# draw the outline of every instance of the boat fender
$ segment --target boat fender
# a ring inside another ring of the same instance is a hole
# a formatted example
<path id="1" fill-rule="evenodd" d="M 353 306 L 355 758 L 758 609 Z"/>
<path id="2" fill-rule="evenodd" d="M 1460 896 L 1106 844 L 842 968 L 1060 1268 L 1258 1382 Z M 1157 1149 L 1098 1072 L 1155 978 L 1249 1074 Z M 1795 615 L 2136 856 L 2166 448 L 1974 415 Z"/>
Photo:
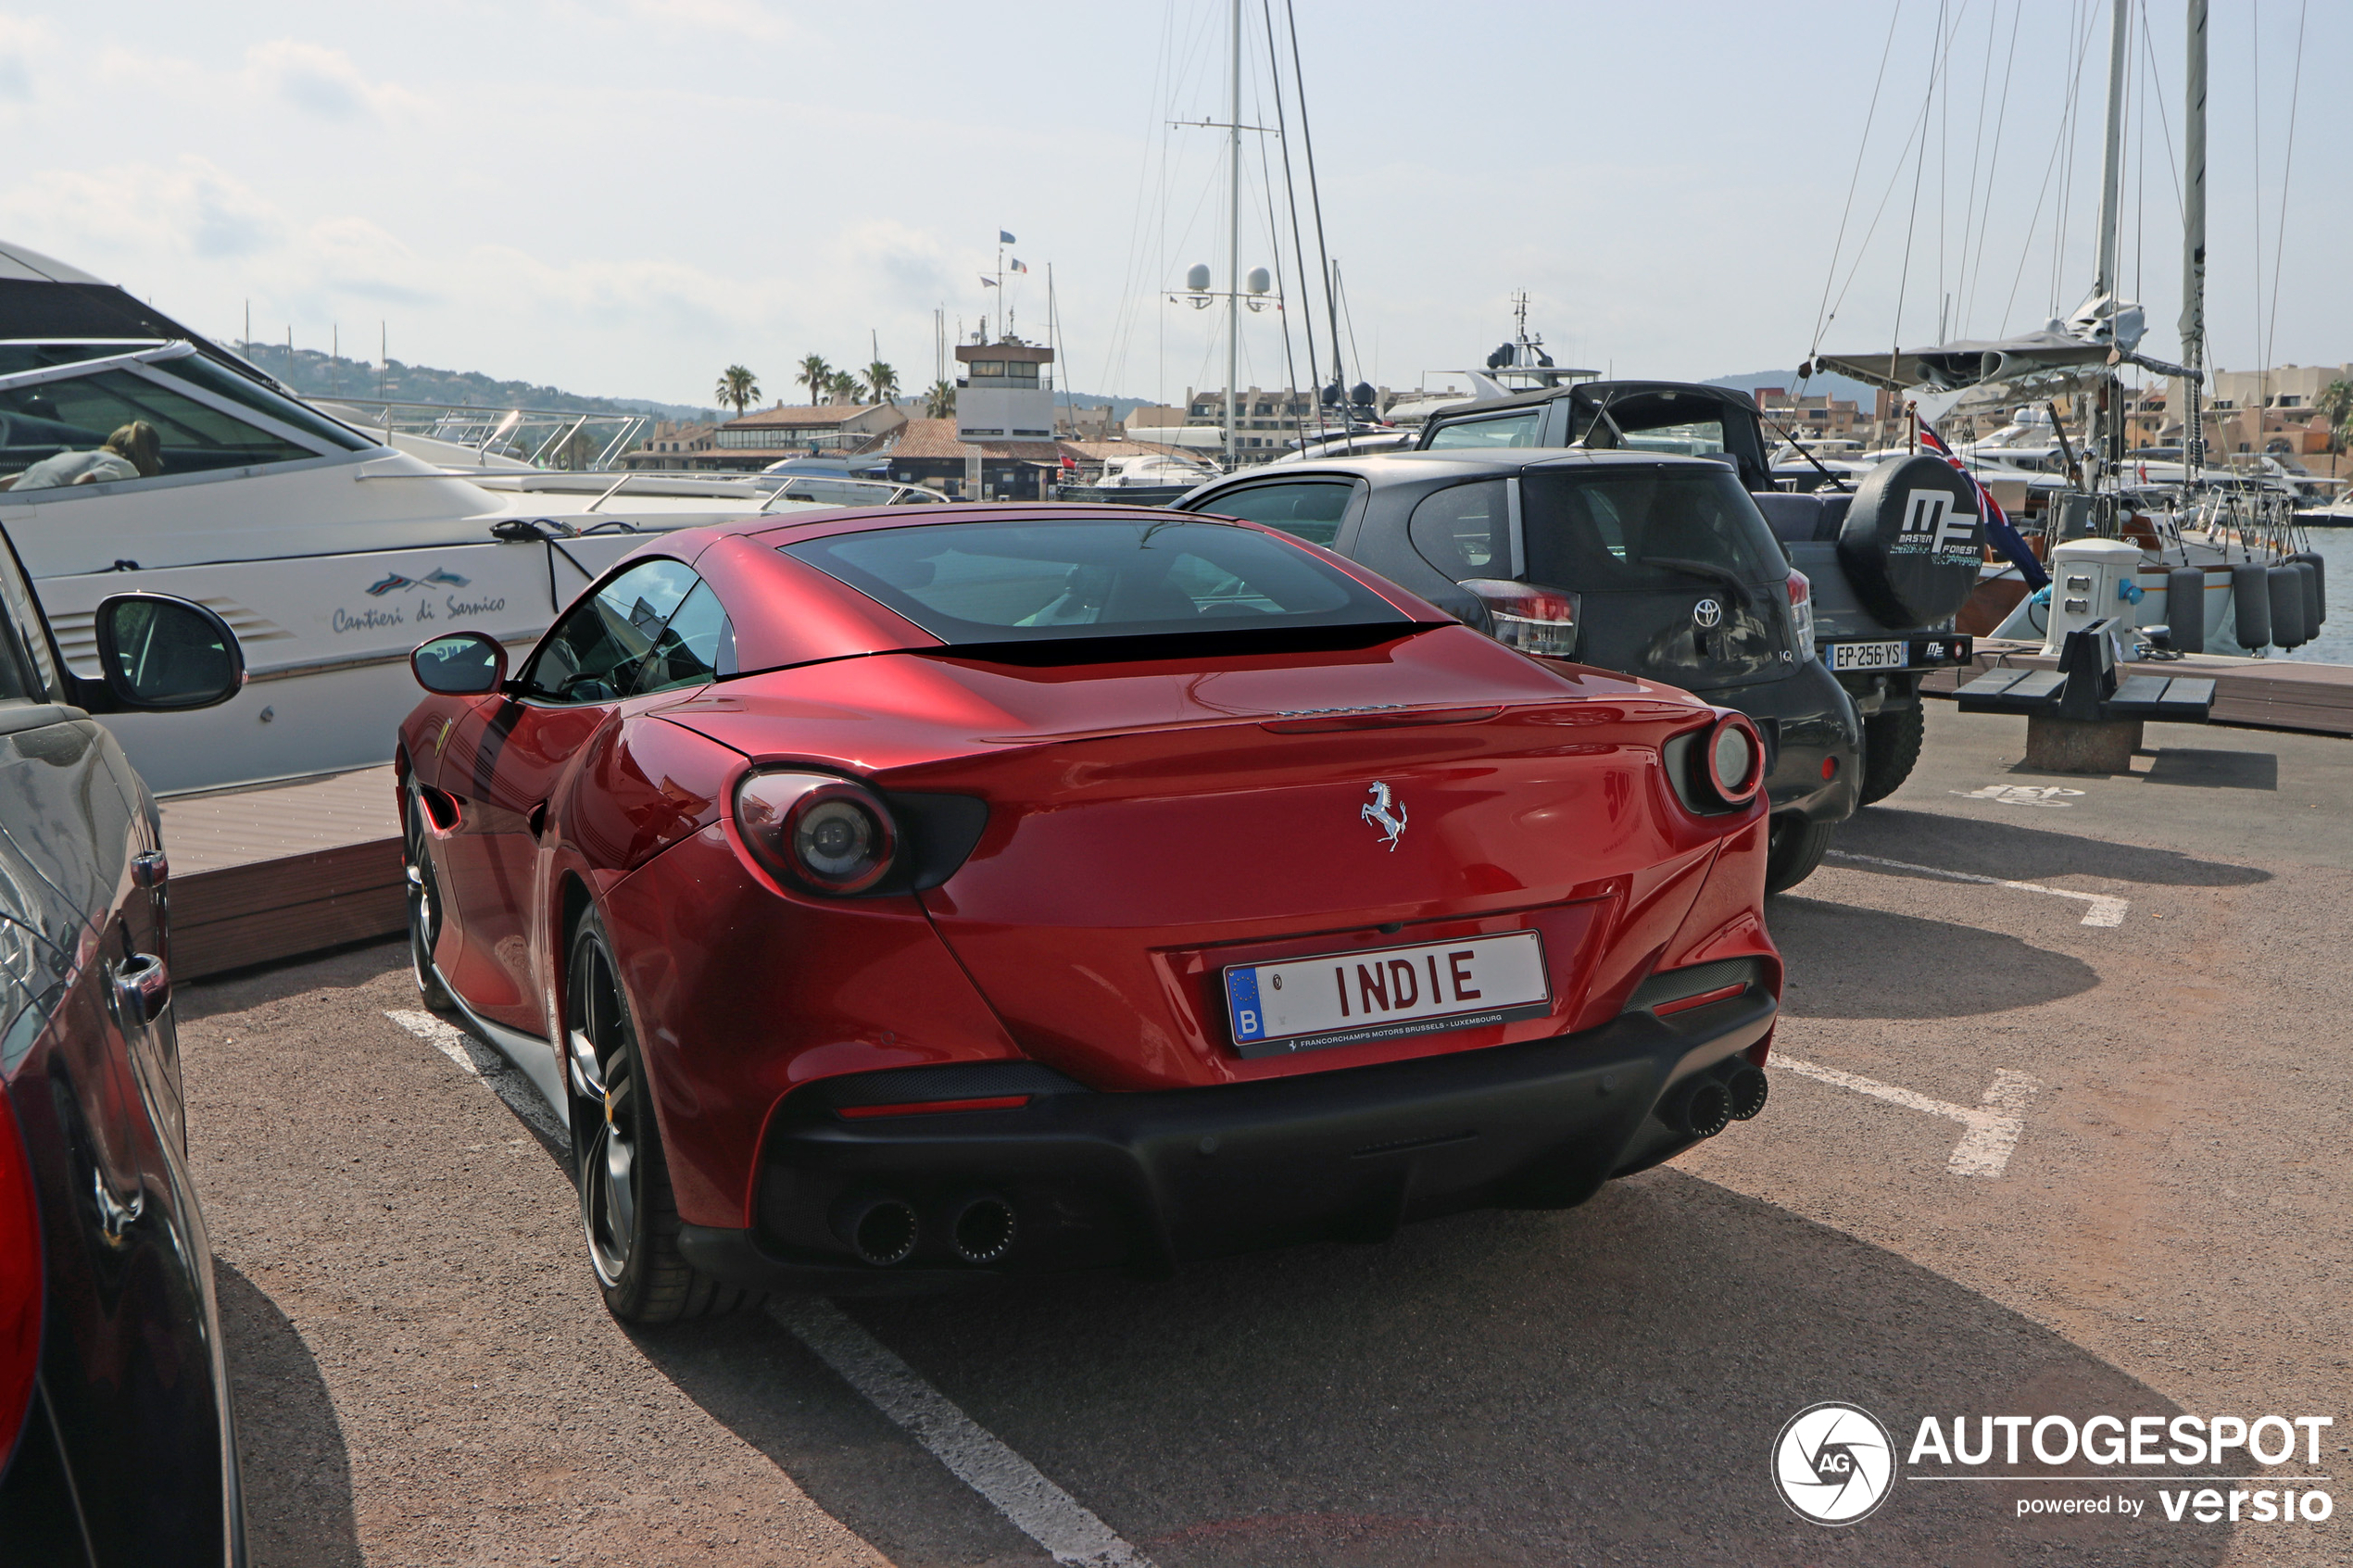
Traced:
<path id="1" fill-rule="evenodd" d="M 2233 598 L 2236 642 L 2249 651 L 2261 649 L 2271 642 L 2271 620 L 2266 567 L 2247 561 L 2232 567 Z"/>
<path id="2" fill-rule="evenodd" d="M 2307 600 L 2307 627 L 2316 636 L 2319 628 L 2326 621 L 2325 560 L 2317 551 L 2304 550 L 2290 556 L 2290 561 L 2309 568 L 2311 580 Z"/>
<path id="3" fill-rule="evenodd" d="M 2185 653 L 2205 652 L 2205 572 L 2196 566 L 2172 568 L 2166 576 L 2166 615 L 2171 647 Z"/>
<path id="4" fill-rule="evenodd" d="M 2278 565 L 2268 569 L 2267 575 L 2273 641 L 2283 649 L 2292 649 L 2309 640 L 2305 625 L 2305 591 L 2303 574 L 2291 565 Z"/>

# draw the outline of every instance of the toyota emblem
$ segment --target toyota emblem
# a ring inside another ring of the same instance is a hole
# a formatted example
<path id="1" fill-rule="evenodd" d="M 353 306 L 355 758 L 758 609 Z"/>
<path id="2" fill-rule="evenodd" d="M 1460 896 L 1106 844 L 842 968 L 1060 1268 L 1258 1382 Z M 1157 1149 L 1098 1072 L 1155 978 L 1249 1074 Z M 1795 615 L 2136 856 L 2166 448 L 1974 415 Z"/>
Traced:
<path id="1" fill-rule="evenodd" d="M 1705 597 L 1696 602 L 1692 615 L 1696 625 L 1704 629 L 1711 629 L 1719 624 L 1723 618 L 1722 607 L 1718 600 L 1712 597 Z"/>

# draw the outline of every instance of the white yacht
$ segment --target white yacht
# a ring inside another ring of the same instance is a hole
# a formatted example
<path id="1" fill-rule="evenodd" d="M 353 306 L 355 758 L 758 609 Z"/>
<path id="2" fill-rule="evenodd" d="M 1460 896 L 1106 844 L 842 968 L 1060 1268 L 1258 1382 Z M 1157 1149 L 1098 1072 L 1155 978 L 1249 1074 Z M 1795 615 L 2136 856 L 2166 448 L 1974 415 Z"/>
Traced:
<path id="1" fill-rule="evenodd" d="M 1189 487 L 1220 476 L 1221 471 L 1215 465 L 1168 453 L 1149 453 L 1108 458 L 1097 485 L 1102 489 Z"/>
<path id="2" fill-rule="evenodd" d="M 579 590 L 649 533 L 808 506 L 937 500 L 913 487 L 800 478 L 765 481 L 538 470 L 431 437 L 369 430 L 322 413 L 246 362 L 96 278 L 24 248 L 0 242 L 0 528 L 36 583 L 69 663 L 84 675 L 97 671 L 92 614 L 102 598 L 130 590 L 176 594 L 210 606 L 240 634 L 251 677 L 237 698 L 199 715 L 119 715 L 107 721 L 157 793 L 182 792 L 379 764 L 391 759 L 396 724 L 416 699 L 405 658 L 414 645 L 444 630 L 480 629 L 522 653 Z"/>

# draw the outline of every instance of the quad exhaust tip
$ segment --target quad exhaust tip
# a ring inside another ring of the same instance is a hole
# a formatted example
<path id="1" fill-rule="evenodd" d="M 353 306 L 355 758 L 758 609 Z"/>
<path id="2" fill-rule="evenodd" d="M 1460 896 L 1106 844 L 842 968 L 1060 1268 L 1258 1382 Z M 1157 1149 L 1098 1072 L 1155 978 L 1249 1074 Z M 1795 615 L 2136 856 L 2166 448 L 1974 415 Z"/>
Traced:
<path id="1" fill-rule="evenodd" d="M 1660 1108 L 1661 1118 L 1672 1128 L 1692 1137 L 1708 1138 L 1719 1134 L 1732 1120 L 1751 1120 L 1765 1108 L 1770 1089 L 1765 1072 L 1742 1057 L 1735 1057 L 1706 1073 L 1692 1077 L 1672 1092 Z"/>
<path id="2" fill-rule="evenodd" d="M 1011 1250 L 1017 1236 L 1018 1223 L 1015 1210 L 1006 1199 L 994 1194 L 981 1193 L 963 1196 L 950 1204 L 945 1219 L 950 1246 L 959 1259 L 967 1264 L 983 1265 L 1000 1261 Z"/>
<path id="3" fill-rule="evenodd" d="M 913 1206 L 896 1197 L 871 1195 L 848 1200 L 837 1208 L 833 1220 L 836 1233 L 863 1262 L 885 1268 L 903 1261 L 915 1251 L 920 1236 L 920 1223 Z"/>
<path id="4" fill-rule="evenodd" d="M 1699 1075 L 1688 1081 L 1672 1094 L 1663 1109 L 1667 1124 L 1689 1135 L 1701 1138 L 1712 1137 L 1722 1131 L 1732 1118 L 1731 1100 L 1722 1081 L 1712 1075 Z"/>
<path id="5" fill-rule="evenodd" d="M 1730 1104 L 1730 1113 L 1733 1120 L 1744 1121 L 1752 1119 L 1763 1110 L 1768 1098 L 1769 1086 L 1766 1073 L 1760 1067 L 1736 1057 L 1723 1079 Z"/>

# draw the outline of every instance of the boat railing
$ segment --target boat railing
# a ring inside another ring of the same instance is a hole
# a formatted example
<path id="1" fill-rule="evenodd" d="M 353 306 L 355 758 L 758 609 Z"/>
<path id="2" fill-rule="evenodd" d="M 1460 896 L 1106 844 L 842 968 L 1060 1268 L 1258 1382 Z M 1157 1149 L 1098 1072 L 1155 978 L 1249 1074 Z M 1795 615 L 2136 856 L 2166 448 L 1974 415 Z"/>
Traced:
<path id="1" fill-rule="evenodd" d="M 610 468 L 623 454 L 636 447 L 656 422 L 650 415 L 511 407 L 500 408 L 336 395 L 318 400 L 333 411 L 345 409 L 358 427 L 381 432 L 387 443 L 397 433 L 471 448 L 486 456 L 522 461 L 533 467 L 595 470 Z"/>

